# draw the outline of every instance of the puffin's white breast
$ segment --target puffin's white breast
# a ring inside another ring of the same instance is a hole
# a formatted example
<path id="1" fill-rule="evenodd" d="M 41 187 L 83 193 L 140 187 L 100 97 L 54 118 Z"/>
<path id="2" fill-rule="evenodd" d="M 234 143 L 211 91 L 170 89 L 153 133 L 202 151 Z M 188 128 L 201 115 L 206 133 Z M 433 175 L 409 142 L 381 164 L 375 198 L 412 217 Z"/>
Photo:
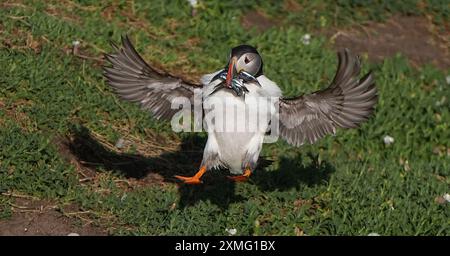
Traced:
<path id="1" fill-rule="evenodd" d="M 213 141 L 218 143 L 208 145 L 210 149 L 215 146 L 222 162 L 226 163 L 232 173 L 238 174 L 242 173 L 242 160 L 246 154 L 255 154 L 256 160 L 259 154 L 264 135 L 267 129 L 270 117 L 274 110 L 274 102 L 271 97 L 277 98 L 281 95 L 281 91 L 277 85 L 264 76 L 260 76 L 258 79 L 262 87 L 252 83 L 245 84 L 249 92 L 243 97 L 238 97 L 229 89 L 222 89 L 209 96 L 215 84 L 210 84 L 204 87 L 204 97 L 203 105 L 205 110 L 204 123 L 209 137 L 208 142 Z"/>

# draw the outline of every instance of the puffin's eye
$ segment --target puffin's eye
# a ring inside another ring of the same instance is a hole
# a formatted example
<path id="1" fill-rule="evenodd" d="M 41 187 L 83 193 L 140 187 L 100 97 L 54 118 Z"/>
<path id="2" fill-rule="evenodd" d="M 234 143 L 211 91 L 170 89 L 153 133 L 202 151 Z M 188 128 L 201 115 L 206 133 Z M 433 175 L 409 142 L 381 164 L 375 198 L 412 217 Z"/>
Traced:
<path id="1" fill-rule="evenodd" d="M 246 55 L 244 60 L 245 64 L 247 64 L 251 61 L 250 60 Z"/>

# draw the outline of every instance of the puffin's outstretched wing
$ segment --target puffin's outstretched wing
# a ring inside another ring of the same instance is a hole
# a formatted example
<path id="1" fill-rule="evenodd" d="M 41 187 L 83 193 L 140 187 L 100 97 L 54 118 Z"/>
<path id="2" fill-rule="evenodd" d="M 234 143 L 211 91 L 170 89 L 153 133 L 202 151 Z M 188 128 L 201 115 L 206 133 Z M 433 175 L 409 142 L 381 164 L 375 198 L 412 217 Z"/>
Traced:
<path id="1" fill-rule="evenodd" d="M 115 52 L 110 54 L 105 55 L 106 60 L 113 65 L 109 67 L 103 66 L 104 75 L 109 85 L 113 87 L 118 95 L 125 100 L 139 103 L 143 109 L 149 110 L 155 118 L 159 119 L 170 120 L 174 114 L 178 112 L 178 109 L 171 109 L 172 100 L 178 97 L 184 97 L 193 102 L 194 92 L 194 88 L 201 88 L 201 84 L 195 84 L 162 72 L 155 69 L 145 62 L 135 49 L 127 36 L 122 37 L 122 45 L 120 48 L 112 42 Z"/>
<path id="2" fill-rule="evenodd" d="M 338 53 L 338 69 L 331 85 L 327 88 L 308 95 L 303 95 L 292 98 L 281 98 L 279 103 L 280 135 L 290 144 L 299 146 L 307 142 L 311 144 L 322 138 L 328 134 L 334 134 L 337 128 L 354 128 L 369 118 L 374 111 L 374 107 L 377 102 L 377 91 L 371 71 L 361 79 L 358 79 L 360 71 L 360 60 L 358 56 L 354 56 L 346 49 Z"/>

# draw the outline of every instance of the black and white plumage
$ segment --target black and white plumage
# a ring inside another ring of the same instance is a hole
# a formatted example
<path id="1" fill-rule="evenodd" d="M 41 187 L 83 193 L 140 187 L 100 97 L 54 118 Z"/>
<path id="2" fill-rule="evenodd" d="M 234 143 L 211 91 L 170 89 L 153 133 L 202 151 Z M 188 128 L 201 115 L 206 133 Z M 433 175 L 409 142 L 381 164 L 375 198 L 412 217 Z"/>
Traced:
<path id="1" fill-rule="evenodd" d="M 170 120 L 173 115 L 179 110 L 171 108 L 171 103 L 174 98 L 179 97 L 185 97 L 193 101 L 194 89 L 203 87 L 201 83 L 193 83 L 156 70 L 145 62 L 135 49 L 127 36 L 122 37 L 122 48 L 112 43 L 115 53 L 105 55 L 106 60 L 113 65 L 110 67 L 104 67 L 104 75 L 107 80 L 108 84 L 114 88 L 119 97 L 125 100 L 139 103 L 143 109 L 150 111 L 156 119 Z"/>
<path id="2" fill-rule="evenodd" d="M 360 71 L 360 59 L 346 50 L 338 52 L 338 70 L 331 84 L 328 88 L 310 94 L 289 98 L 282 97 L 280 88 L 263 74 L 263 63 L 261 57 L 254 47 L 242 45 L 232 49 L 228 62 L 224 69 L 201 77 L 200 83 L 189 82 L 153 68 L 140 57 L 127 37 L 123 37 L 121 48 L 113 44 L 115 53 L 104 55 L 111 66 L 104 68 L 104 75 L 108 82 L 122 99 L 139 103 L 143 109 L 149 110 L 155 118 L 168 120 L 180 110 L 171 108 L 172 99 L 182 96 L 186 98 L 192 103 L 195 89 L 201 89 L 203 106 L 212 105 L 216 99 L 227 99 L 237 109 L 237 113 L 244 113 L 246 109 L 256 109 L 256 112 L 266 112 L 271 116 L 278 116 L 279 126 L 279 135 L 290 144 L 297 146 L 307 143 L 313 143 L 329 134 L 334 134 L 337 128 L 355 128 L 371 116 L 377 101 L 377 92 L 372 73 L 368 73 L 362 79 L 358 78 Z M 264 120 L 256 131 L 220 131 L 216 129 L 217 124 L 206 124 L 208 135 L 200 171 L 192 177 L 177 176 L 187 183 L 200 183 L 199 179 L 205 171 L 218 166 L 228 167 L 232 174 L 245 174 L 238 177 L 246 179 L 255 168 L 262 147 L 264 136 L 269 128 L 269 123 L 275 120 Z M 267 107 L 260 107 L 252 104 L 251 97 L 255 98 L 266 97 L 277 98 L 275 103 L 270 102 Z M 243 125 L 235 120 L 227 119 L 225 113 L 219 115 L 229 124 Z M 209 110 L 204 108 L 207 117 Z"/>
<path id="3" fill-rule="evenodd" d="M 368 119 L 374 111 L 374 107 L 377 101 L 377 92 L 372 73 L 369 73 L 360 80 L 358 77 L 360 73 L 360 58 L 352 55 L 347 49 L 338 53 L 339 62 L 337 72 L 331 84 L 328 88 L 306 95 L 299 96 L 292 98 L 280 98 L 280 135 L 289 143 L 296 146 L 300 146 L 306 142 L 312 144 L 326 135 L 335 133 L 337 128 L 355 128 Z"/>

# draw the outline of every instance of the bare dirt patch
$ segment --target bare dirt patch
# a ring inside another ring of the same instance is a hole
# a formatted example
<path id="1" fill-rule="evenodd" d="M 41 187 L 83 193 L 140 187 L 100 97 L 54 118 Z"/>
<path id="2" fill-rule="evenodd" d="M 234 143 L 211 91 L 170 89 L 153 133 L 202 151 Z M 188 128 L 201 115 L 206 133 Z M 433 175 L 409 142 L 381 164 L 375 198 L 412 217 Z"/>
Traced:
<path id="1" fill-rule="evenodd" d="M 404 16 L 394 16 L 385 22 L 381 23 L 370 22 L 365 25 L 355 25 L 349 28 L 342 29 L 336 28 L 318 32 L 329 37 L 333 43 L 333 47 L 339 49 L 344 48 L 348 48 L 360 53 L 367 53 L 370 60 L 378 62 L 387 57 L 393 56 L 397 53 L 401 53 L 408 58 L 413 66 L 417 66 L 430 63 L 442 69 L 446 69 L 450 68 L 450 56 L 449 52 L 450 46 L 450 31 L 446 31 L 446 33 L 438 32 L 438 30 L 426 17 Z"/>
<path id="2" fill-rule="evenodd" d="M 64 21 L 72 23 L 79 25 L 82 25 L 81 19 L 76 15 L 74 14 L 72 9 L 71 7 L 67 8 L 67 6 L 63 6 L 66 8 L 61 8 L 58 6 L 50 4 L 49 3 L 46 9 L 46 14 L 53 17 L 64 20 Z"/>
<path id="3" fill-rule="evenodd" d="M 11 206 L 13 210 L 13 214 L 11 218 L 0 220 L 0 235 L 10 235 L 29 236 L 38 235 L 65 236 L 71 233 L 75 233 L 79 235 L 107 235 L 106 231 L 89 223 L 82 224 L 76 222 L 76 218 L 71 218 L 64 215 L 58 208 L 50 202 L 36 199 L 22 198 L 17 198 Z M 77 208 L 72 206 L 69 208 Z"/>
<path id="4" fill-rule="evenodd" d="M 20 51 L 31 50 L 36 54 L 39 54 L 42 50 L 43 44 L 48 41 L 43 35 L 39 38 L 34 37 L 31 32 L 23 29 L 14 28 L 11 32 L 11 35 L 0 40 L 0 48 L 2 45 L 11 49 Z M 15 20 L 21 20 L 24 18 L 22 17 L 8 16 L 8 18 Z"/>
<path id="5" fill-rule="evenodd" d="M 278 24 L 277 23 L 277 22 L 271 18 L 266 14 L 258 10 L 253 10 L 246 13 L 246 14 L 241 17 L 241 25 L 246 29 L 255 29 L 259 32 L 263 32 L 268 29 Z"/>
<path id="6" fill-rule="evenodd" d="M 9 105 L 5 103 L 5 101 L 0 98 L 0 107 L 4 112 L 7 118 L 15 121 L 20 126 L 22 130 L 27 132 L 31 132 L 35 131 L 35 128 L 30 119 L 20 108 L 20 107 L 25 106 L 29 106 L 33 104 L 33 102 L 29 100 L 24 100 L 20 99 L 16 101 Z M 2 124 L 5 120 L 0 119 L 0 124 Z"/>

